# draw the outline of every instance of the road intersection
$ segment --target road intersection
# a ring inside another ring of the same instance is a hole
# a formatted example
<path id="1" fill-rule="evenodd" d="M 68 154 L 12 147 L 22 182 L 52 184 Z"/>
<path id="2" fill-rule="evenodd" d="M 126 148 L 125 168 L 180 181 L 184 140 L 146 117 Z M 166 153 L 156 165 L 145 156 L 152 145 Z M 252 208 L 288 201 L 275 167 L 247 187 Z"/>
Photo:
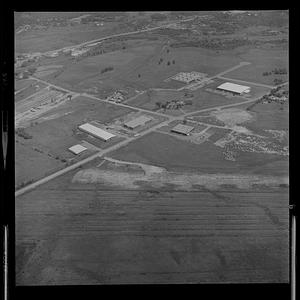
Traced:
<path id="1" fill-rule="evenodd" d="M 106 154 L 139 139 L 152 132 L 162 127 L 167 125 L 176 120 L 183 120 L 188 117 L 198 113 L 212 111 L 212 110 L 228 108 L 250 103 L 257 101 L 259 97 L 254 98 L 239 102 L 201 109 L 201 110 L 185 113 L 179 116 L 171 116 L 163 113 L 151 111 L 142 108 L 134 107 L 124 103 L 119 103 L 111 102 L 105 99 L 100 98 L 86 93 L 75 93 L 75 92 L 40 79 L 35 77 L 31 76 L 31 78 L 44 83 L 52 87 L 59 89 L 77 96 L 83 96 L 100 101 L 112 104 L 113 105 L 129 108 L 137 111 L 159 116 L 167 119 L 151 127 L 132 137 L 129 137 L 122 141 L 105 149 L 103 149 L 92 155 L 84 159 L 41 179 L 20 189 L 15 192 L 16 197 L 23 194 L 28 191 L 33 189 L 40 185 L 45 183 L 53 179 L 79 167 L 89 162 L 98 157 L 101 157 Z M 209 80 L 215 78 L 219 78 L 229 72 L 233 70 L 248 64 L 250 63 L 241 63 L 233 67 L 211 77 L 204 80 Z M 257 84 L 251 82 L 251 84 L 261 85 L 262 84 Z M 191 87 L 189 85 L 184 87 Z M 130 101 L 129 98 L 126 102 Z M 131 97 L 133 98 L 137 96 Z"/>

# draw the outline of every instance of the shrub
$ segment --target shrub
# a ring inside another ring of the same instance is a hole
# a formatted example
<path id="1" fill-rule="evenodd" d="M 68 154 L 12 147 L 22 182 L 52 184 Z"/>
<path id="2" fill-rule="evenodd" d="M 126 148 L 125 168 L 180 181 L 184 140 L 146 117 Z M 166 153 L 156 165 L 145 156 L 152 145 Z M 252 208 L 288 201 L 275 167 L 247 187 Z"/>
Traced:
<path id="1" fill-rule="evenodd" d="M 111 71 L 115 68 L 111 67 L 107 67 L 101 70 L 101 74 L 105 73 L 106 72 Z"/>
<path id="2" fill-rule="evenodd" d="M 32 136 L 25 131 L 25 128 L 17 128 L 15 131 L 15 132 L 18 136 L 23 138 L 26 139 L 32 139 Z"/>

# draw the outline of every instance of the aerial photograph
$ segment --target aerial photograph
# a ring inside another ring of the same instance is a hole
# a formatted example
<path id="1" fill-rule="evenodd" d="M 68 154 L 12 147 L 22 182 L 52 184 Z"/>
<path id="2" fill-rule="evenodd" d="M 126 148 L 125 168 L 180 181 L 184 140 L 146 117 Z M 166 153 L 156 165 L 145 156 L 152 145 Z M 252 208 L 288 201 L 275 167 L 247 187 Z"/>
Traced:
<path id="1" fill-rule="evenodd" d="M 217 11 L 67 11 L 14 12 L 14 54 L 15 160 L 15 273 L 17 286 L 154 284 L 290 283 L 289 165 L 289 10 Z"/>

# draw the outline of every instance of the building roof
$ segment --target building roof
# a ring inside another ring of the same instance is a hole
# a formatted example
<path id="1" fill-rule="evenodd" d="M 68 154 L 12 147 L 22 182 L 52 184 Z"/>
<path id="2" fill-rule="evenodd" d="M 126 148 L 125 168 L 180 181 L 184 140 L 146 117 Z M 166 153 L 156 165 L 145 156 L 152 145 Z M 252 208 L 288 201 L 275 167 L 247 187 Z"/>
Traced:
<path id="1" fill-rule="evenodd" d="M 124 124 L 126 127 L 135 128 L 141 125 L 143 125 L 147 122 L 151 120 L 151 118 L 147 116 L 141 115 L 143 116 L 140 116 L 132 120 L 125 123 Z"/>
<path id="2" fill-rule="evenodd" d="M 69 150 L 73 153 L 77 155 L 78 154 L 86 150 L 87 150 L 87 148 L 79 144 L 78 144 L 76 145 L 75 145 L 69 148 Z"/>
<path id="3" fill-rule="evenodd" d="M 115 137 L 115 135 L 102 129 L 95 126 L 91 124 L 87 123 L 80 125 L 79 128 L 80 129 L 90 134 L 106 141 L 113 137 Z"/>
<path id="4" fill-rule="evenodd" d="M 219 89 L 221 89 L 237 93 L 249 92 L 250 88 L 251 87 L 241 85 L 228 82 L 226 82 L 217 87 Z"/>
<path id="5" fill-rule="evenodd" d="M 186 134 L 186 135 L 190 133 L 194 128 L 194 127 L 182 124 L 178 124 L 174 127 L 173 127 L 171 131 L 177 132 L 179 133 Z"/>

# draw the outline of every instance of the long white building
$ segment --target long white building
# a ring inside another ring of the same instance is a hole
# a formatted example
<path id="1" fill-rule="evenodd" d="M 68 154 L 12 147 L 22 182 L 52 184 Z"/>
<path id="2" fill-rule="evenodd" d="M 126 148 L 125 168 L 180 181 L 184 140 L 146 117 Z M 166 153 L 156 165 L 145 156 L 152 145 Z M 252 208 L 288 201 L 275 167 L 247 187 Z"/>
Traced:
<path id="1" fill-rule="evenodd" d="M 230 92 L 236 94 L 249 93 L 250 91 L 250 87 L 241 85 L 228 82 L 226 82 L 217 87 L 217 89 Z"/>
<path id="2" fill-rule="evenodd" d="M 87 123 L 86 123 L 79 126 L 79 129 L 91 135 L 104 141 L 107 141 L 116 136 L 116 135 L 113 134 L 95 126 L 91 124 Z"/>

